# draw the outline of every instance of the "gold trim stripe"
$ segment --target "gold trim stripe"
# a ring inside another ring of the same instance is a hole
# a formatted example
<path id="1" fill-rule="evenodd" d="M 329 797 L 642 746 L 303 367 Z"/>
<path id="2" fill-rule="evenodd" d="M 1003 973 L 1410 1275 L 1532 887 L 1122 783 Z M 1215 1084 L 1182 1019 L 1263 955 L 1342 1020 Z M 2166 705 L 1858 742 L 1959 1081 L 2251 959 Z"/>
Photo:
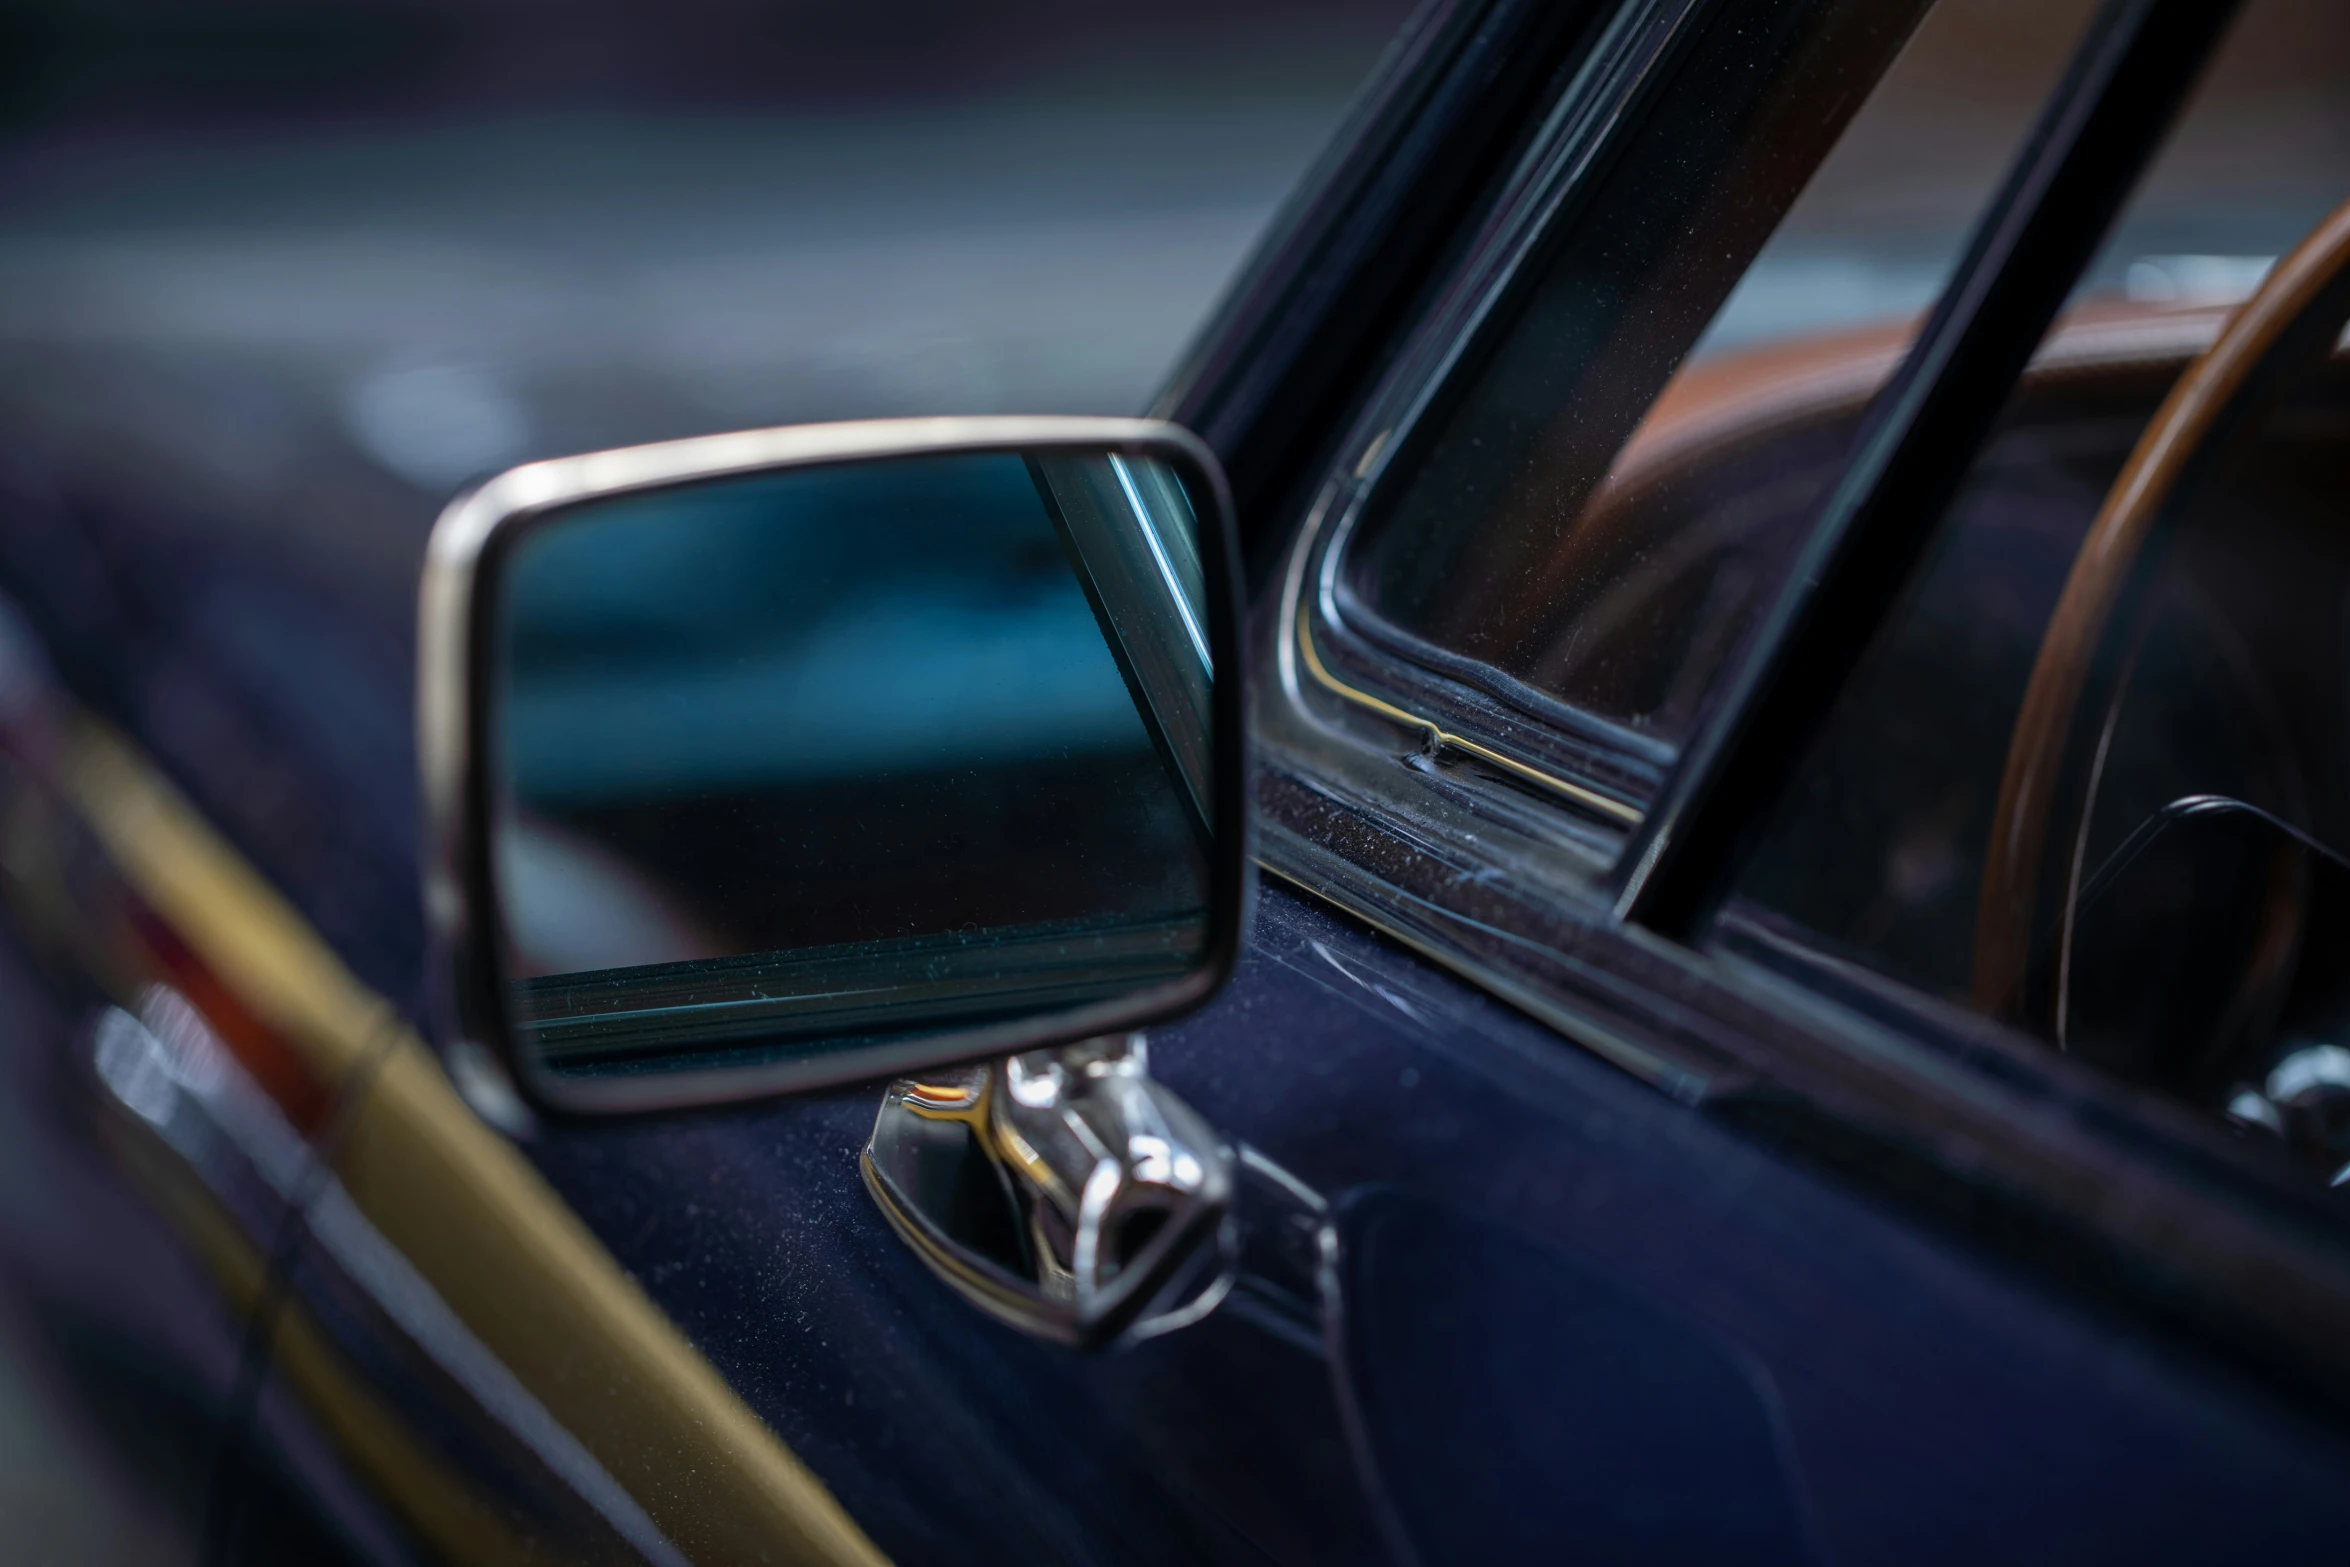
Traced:
<path id="1" fill-rule="evenodd" d="M 1296 630 L 1299 649 L 1307 669 L 1318 683 L 1343 699 L 1408 728 L 1416 729 L 1432 737 L 1436 745 L 1464 752 L 1625 825 L 1636 826 L 1642 818 L 1641 810 L 1569 780 L 1536 768 L 1459 735 L 1448 732 L 1429 719 L 1416 715 L 1341 681 L 1324 666 L 1313 643 L 1308 608 L 1300 602 Z"/>
<path id="2" fill-rule="evenodd" d="M 390 1005 L 356 980 L 309 927 L 124 740 L 101 722 L 81 716 L 72 723 L 58 765 L 59 786 L 127 883 L 255 1017 L 293 1047 L 324 1082 L 338 1082 L 397 1021 Z"/>
<path id="3" fill-rule="evenodd" d="M 629 1277 L 527 1160 L 466 1109 L 430 1050 L 126 741 L 85 718 L 70 727 L 58 780 L 130 885 L 222 982 L 329 1081 L 337 1084 L 378 1049 L 384 1055 L 335 1160 L 350 1196 L 475 1334 L 634 1497 L 665 1535 L 698 1563 L 787 1562 L 884 1567 L 885 1560 L 832 1497 Z M 378 1473 L 389 1491 L 400 1477 Z"/>

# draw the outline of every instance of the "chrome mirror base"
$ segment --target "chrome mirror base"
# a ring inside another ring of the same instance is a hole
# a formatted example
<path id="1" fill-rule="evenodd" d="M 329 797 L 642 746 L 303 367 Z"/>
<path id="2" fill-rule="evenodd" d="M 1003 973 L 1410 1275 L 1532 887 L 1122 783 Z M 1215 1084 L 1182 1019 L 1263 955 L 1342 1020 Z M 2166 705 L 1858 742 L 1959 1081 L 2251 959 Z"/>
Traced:
<path id="1" fill-rule="evenodd" d="M 977 1307 L 1020 1330 L 1079 1347 L 1096 1347 L 1130 1331 L 1146 1335 L 1204 1316 L 1232 1280 L 1226 1218 L 1232 1199 L 1234 1154 L 1200 1116 L 1150 1076 L 1143 1036 L 1129 1033 L 900 1079 L 887 1090 L 860 1164 L 865 1184 L 891 1225 L 929 1266 Z"/>

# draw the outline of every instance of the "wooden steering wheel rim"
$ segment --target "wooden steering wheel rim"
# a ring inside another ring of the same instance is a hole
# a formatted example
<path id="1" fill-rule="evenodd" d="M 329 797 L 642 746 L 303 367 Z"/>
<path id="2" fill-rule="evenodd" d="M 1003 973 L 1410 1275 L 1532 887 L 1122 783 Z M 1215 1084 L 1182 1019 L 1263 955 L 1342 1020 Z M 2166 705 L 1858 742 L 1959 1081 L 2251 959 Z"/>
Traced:
<path id="1" fill-rule="evenodd" d="M 2040 645 L 2008 746 L 1978 900 L 1972 985 L 1974 1003 L 1993 1015 L 2014 1016 L 2021 1012 L 2039 880 L 2068 740 L 2093 661 L 2133 577 L 2134 569 L 2189 467 L 2283 346 L 2299 340 L 2315 312 L 2341 309 L 2339 285 L 2350 282 L 2350 202 L 2345 202 L 2272 267 L 2259 288 L 2230 315 L 2213 344 L 2187 368 L 2157 411 L 2101 505 L 2073 565 Z"/>

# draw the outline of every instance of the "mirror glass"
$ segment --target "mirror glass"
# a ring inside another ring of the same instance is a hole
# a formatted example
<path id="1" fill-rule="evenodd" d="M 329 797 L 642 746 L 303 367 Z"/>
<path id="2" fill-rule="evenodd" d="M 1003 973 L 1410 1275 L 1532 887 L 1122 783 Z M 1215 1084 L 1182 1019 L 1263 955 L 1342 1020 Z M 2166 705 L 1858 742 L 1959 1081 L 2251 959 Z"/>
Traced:
<path id="1" fill-rule="evenodd" d="M 548 1070 L 598 1075 L 775 1060 L 1114 1002 L 1180 979 L 1207 961 L 1213 832 L 1212 666 L 1198 524 L 1176 470 L 1146 457 L 1062 451 L 903 457 L 730 476 L 579 503 L 519 529 L 495 575 L 486 755 L 493 794 L 489 854 L 512 1036 Z"/>

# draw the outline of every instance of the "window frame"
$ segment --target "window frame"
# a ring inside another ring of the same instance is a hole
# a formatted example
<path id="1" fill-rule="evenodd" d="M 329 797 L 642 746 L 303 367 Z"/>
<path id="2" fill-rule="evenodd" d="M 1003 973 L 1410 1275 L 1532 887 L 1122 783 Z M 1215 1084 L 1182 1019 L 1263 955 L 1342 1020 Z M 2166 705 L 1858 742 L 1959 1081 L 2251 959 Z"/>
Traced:
<path id="1" fill-rule="evenodd" d="M 1478 734 L 1477 723 L 1509 705 L 1427 667 L 1404 675 L 1331 612 L 1329 562 L 1390 459 L 1568 204 L 1575 176 L 1670 97 L 1640 95 L 1656 74 L 1620 48 L 1637 22 L 1702 16 L 1703 0 L 1629 0 L 1538 132 L 1332 456 L 1253 612 L 1260 859 L 1267 868 L 1470 979 L 1659 1090 L 2081 1292 L 2155 1316 L 2218 1360 L 2339 1418 L 2350 1413 L 2350 1350 L 2336 1330 L 2350 1304 L 2350 1231 L 2332 1200 L 2187 1109 L 2113 1081 L 2009 1030 L 1736 918 L 1713 924 L 1724 886 L 1842 682 L 1811 671 L 1853 667 L 1934 529 L 1896 526 L 1900 504 L 1953 488 L 2231 15 L 2234 0 L 2108 0 L 1977 230 L 1954 278 L 1871 415 L 1857 454 L 1711 716 L 1659 776 L 1653 806 L 1625 818 L 1634 767 L 1612 809 L 1527 775 L 1565 757 L 1516 735 Z"/>
<path id="2" fill-rule="evenodd" d="M 1348 708 L 1420 734 L 1424 752 L 1464 758 L 1582 819 L 1560 833 L 1558 846 L 1579 857 L 1598 845 L 1591 832 L 1617 836 L 1641 822 L 1646 802 L 1660 791 L 1675 754 L 1670 745 L 1594 715 L 1394 628 L 1355 623 L 1343 612 L 1340 570 L 1353 535 L 1401 456 L 1459 380 L 1471 353 L 1490 343 L 1489 324 L 1552 249 L 1553 240 L 1610 160 L 1669 92 L 1673 65 L 1720 0 L 1629 0 L 1601 27 L 1468 242 L 1465 261 L 1430 301 L 1403 351 L 1342 443 L 1323 487 L 1289 551 L 1282 620 L 1296 630 L 1281 639 L 1284 691 L 1312 689 Z M 1539 832 L 1539 816 L 1494 799 L 1489 808 Z"/>

